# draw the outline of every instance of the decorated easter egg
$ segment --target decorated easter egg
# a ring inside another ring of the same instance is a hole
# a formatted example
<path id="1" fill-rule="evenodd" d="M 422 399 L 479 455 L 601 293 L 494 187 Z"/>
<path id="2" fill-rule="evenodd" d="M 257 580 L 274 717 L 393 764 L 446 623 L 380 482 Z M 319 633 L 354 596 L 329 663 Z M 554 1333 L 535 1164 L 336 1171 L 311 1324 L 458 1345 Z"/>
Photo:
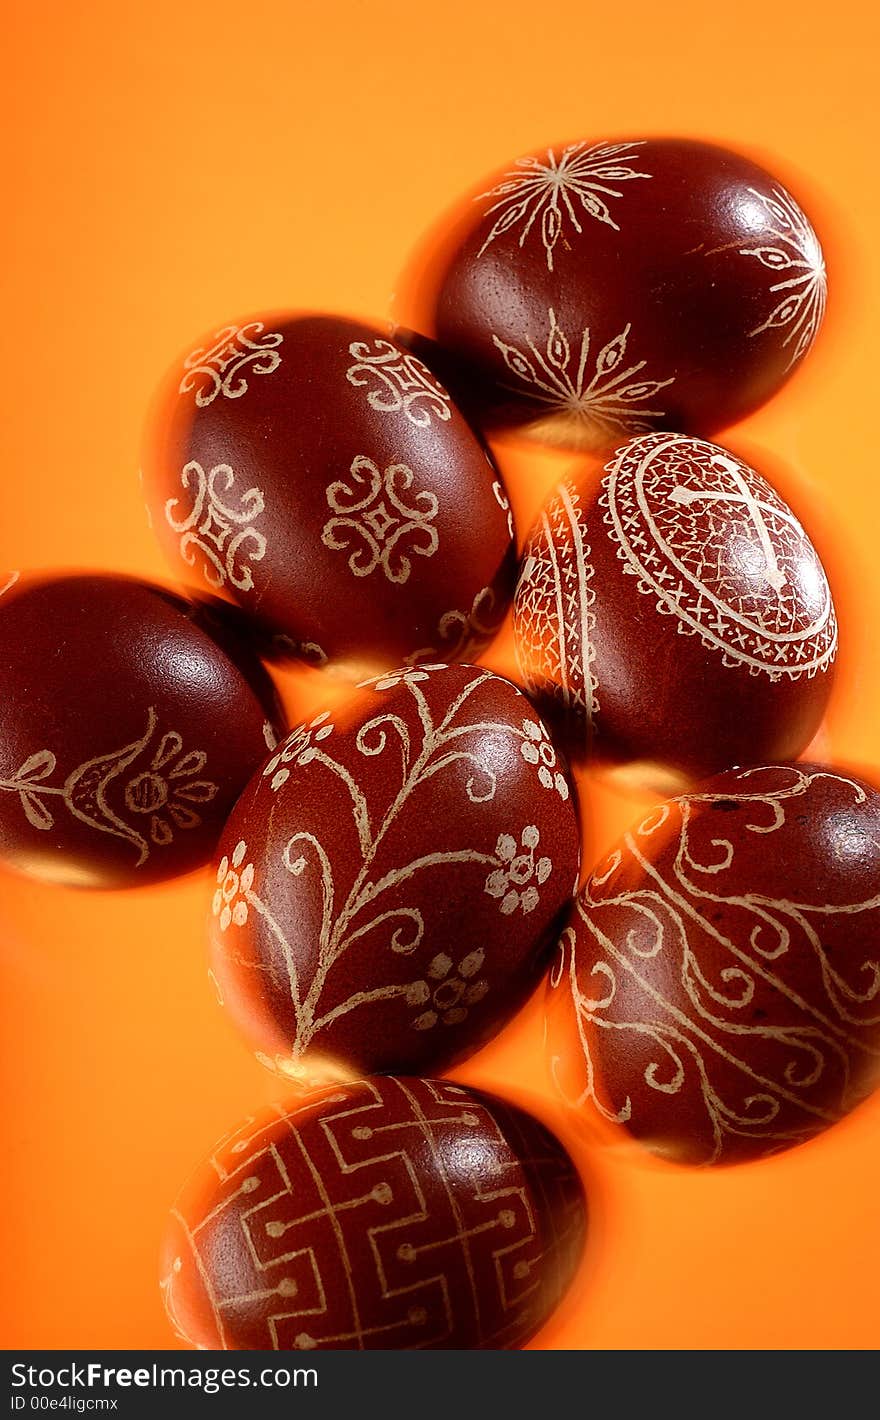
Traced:
<path id="1" fill-rule="evenodd" d="M 564 480 L 539 517 L 527 541 L 515 601 L 514 626 L 518 661 L 529 692 L 559 715 L 574 746 L 619 760 L 646 761 L 678 775 L 705 775 L 735 764 L 796 756 L 808 744 L 821 719 L 830 690 L 837 645 L 837 623 L 827 578 L 816 552 L 790 508 L 761 475 L 721 447 L 688 437 L 661 433 L 634 438 L 614 453 L 601 479 Z"/>
<path id="2" fill-rule="evenodd" d="M 226 623 L 222 608 L 197 607 L 159 586 L 114 574 L 10 578 L 0 603 L 0 860 L 35 877 L 89 887 L 135 886 L 185 872 L 207 861 L 238 794 L 275 739 L 280 715 L 271 681 Z"/>
<path id="3" fill-rule="evenodd" d="M 558 1140 L 533 1117 L 507 1103 L 441 1079 L 367 1079 L 320 1093 L 298 1107 L 276 1106 L 221 1141 L 176 1204 L 164 1242 L 161 1283 L 168 1317 L 182 1338 L 207 1349 L 309 1351 L 316 1349 L 506 1349 L 521 1346 L 543 1324 L 566 1291 L 581 1253 L 585 1222 L 583 1192 L 572 1162 Z"/>
<path id="4" fill-rule="evenodd" d="M 548 441 L 575 447 L 608 447 L 627 435 L 666 427 L 705 434 L 729 424 L 770 397 L 798 366 L 815 340 L 826 306 L 826 273 L 818 237 L 798 201 L 775 176 L 741 154 L 700 141 L 658 138 L 608 142 L 578 142 L 522 158 L 484 185 L 452 227 L 416 281 L 410 311 L 400 311 L 404 323 L 439 341 L 482 426 L 516 426 Z"/>
<path id="5" fill-rule="evenodd" d="M 647 1147 L 675 1161 L 694 1163 L 735 1162 L 773 1153 L 808 1139 L 841 1118 L 880 1081 L 880 795 L 873 786 L 828 767 L 798 762 L 727 771 L 689 794 L 663 803 L 632 829 L 593 873 L 571 913 L 551 977 L 549 1036 L 553 1071 L 567 1098 L 591 1118 L 618 1122 Z"/>
<path id="6" fill-rule="evenodd" d="M 236 603 L 273 649 L 352 674 L 420 660 L 467 658 L 484 646 L 499 627 L 509 601 L 515 568 L 512 516 L 498 471 L 445 389 L 416 356 L 367 325 L 331 316 L 286 314 L 232 323 L 206 338 L 174 369 L 150 425 L 143 481 L 152 523 L 176 574 Z"/>
<path id="7" fill-rule="evenodd" d="M 579 832 L 570 783 L 544 724 L 515 685 L 479 667 L 434 665 L 391 672 L 367 685 L 352 700 L 299 726 L 256 774 L 235 808 L 221 840 L 210 923 L 212 970 L 221 1000 L 264 1062 L 292 1075 L 318 1080 L 358 1072 L 405 1073 L 443 1066 L 470 1053 L 499 1029 L 541 979 L 577 881 Z"/>

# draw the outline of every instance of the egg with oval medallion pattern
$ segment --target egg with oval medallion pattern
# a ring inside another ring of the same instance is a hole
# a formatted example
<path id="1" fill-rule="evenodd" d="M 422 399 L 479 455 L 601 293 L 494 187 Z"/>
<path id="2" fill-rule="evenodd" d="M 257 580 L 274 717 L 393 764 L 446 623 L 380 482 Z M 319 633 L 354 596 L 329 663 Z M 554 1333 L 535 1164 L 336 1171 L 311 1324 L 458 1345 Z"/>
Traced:
<path id="1" fill-rule="evenodd" d="M 793 757 L 803 751 L 819 726 L 831 691 L 838 640 L 836 615 L 826 573 L 811 542 L 789 505 L 757 471 L 720 446 L 670 432 L 631 439 L 612 455 L 599 482 L 592 473 L 564 480 L 542 511 L 526 541 L 514 609 L 516 652 L 525 685 L 546 713 L 557 719 L 572 751 L 620 763 L 635 762 L 648 782 L 675 784 L 738 764 Z"/>

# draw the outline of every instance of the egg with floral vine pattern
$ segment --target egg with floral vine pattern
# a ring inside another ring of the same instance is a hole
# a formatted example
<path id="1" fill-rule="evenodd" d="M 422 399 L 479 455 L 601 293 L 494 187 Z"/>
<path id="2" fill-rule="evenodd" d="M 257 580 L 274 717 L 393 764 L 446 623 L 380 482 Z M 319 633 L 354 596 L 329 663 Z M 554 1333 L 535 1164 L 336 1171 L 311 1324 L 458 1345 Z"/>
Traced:
<path id="1" fill-rule="evenodd" d="M 561 915 L 575 890 L 579 860 L 579 830 L 571 779 L 542 720 L 515 685 L 482 667 L 431 665 L 392 671 L 362 686 L 353 698 L 297 727 L 254 777 L 230 818 L 221 844 L 209 919 L 213 976 L 228 1012 L 265 1063 L 289 1074 L 317 1079 L 361 1072 L 414 1072 L 446 1066 L 478 1049 L 515 1012 L 543 975 Z"/>

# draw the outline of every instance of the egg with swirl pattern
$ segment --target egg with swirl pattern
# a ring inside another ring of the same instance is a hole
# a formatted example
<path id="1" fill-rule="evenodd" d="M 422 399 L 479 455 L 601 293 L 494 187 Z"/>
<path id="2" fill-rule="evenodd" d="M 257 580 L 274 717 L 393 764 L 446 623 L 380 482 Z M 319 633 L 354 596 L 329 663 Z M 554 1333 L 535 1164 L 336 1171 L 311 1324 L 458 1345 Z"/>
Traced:
<path id="1" fill-rule="evenodd" d="M 254 777 L 233 812 L 221 842 L 209 922 L 213 973 L 222 1002 L 265 1064 L 293 1076 L 316 1080 L 358 1073 L 408 1073 L 445 1067 L 474 1051 L 503 1025 L 544 975 L 563 915 L 577 884 L 580 842 L 571 782 L 543 722 L 516 686 L 480 667 L 431 665 L 391 672 L 363 686 L 357 695 L 297 727 Z"/>
<path id="2" fill-rule="evenodd" d="M 808 1140 L 841 1119 L 880 1082 L 880 794 L 873 785 L 836 768 L 800 762 L 731 770 L 652 810 L 596 868 L 575 905 L 560 943 L 549 999 L 550 1056 L 556 1081 L 586 1123 L 615 1122 L 657 1154 L 679 1163 L 735 1163 L 771 1154 Z"/>
<path id="3" fill-rule="evenodd" d="M 494 1097 L 445 1080 L 374 1078 L 319 1092 L 297 1106 L 278 1105 L 245 1122 L 217 1146 L 175 1203 L 163 1246 L 161 1287 L 169 1320 L 183 1340 L 203 1348 L 229 1350 L 508 1349 L 522 1346 L 550 1315 L 573 1277 L 582 1250 L 585 1228 L 584 1196 L 573 1162 L 555 1136 L 533 1116 Z"/>
<path id="4" fill-rule="evenodd" d="M 827 576 L 813 544 L 788 504 L 759 472 L 719 445 L 672 433 L 655 433 L 630 440 L 611 456 L 599 481 L 592 473 L 566 478 L 545 506 L 527 538 L 514 606 L 514 641 L 524 684 L 546 713 L 556 717 L 572 751 L 630 765 L 629 774 L 668 791 L 731 765 L 797 757 L 817 731 L 831 691 L 838 641 L 837 620 Z"/>
<path id="5" fill-rule="evenodd" d="M 242 641 L 222 605 L 194 604 L 161 586 L 122 575 L 81 573 L 60 575 L 14 574 L 0 595 L 0 860 L 32 876 L 79 887 L 136 887 L 189 871 L 208 862 L 231 807 L 284 722 L 273 684 L 246 642 Z"/>
<path id="6" fill-rule="evenodd" d="M 143 483 L 153 527 L 176 575 L 237 605 L 268 654 L 296 657 L 354 679 L 400 663 L 475 658 L 501 624 L 511 596 L 515 569 L 512 514 L 499 472 L 445 389 L 415 355 L 367 324 L 335 316 L 289 312 L 234 321 L 201 340 L 171 372 L 154 405 L 144 452 Z"/>

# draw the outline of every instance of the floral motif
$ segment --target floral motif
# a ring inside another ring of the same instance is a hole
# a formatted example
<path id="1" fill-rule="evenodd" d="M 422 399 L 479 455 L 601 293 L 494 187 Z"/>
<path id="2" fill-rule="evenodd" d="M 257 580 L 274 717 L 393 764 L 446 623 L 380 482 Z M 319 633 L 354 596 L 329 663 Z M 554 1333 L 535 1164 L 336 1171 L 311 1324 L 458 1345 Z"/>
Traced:
<path id="1" fill-rule="evenodd" d="M 507 916 L 519 909 L 526 915 L 538 905 L 540 895 L 535 884 L 544 885 L 552 870 L 552 863 L 549 857 L 536 858 L 535 853 L 540 837 L 537 826 L 527 825 L 522 831 L 519 846 L 511 834 L 499 835 L 495 851 L 498 867 L 486 878 L 485 891 L 492 897 L 500 900 L 500 910 Z M 518 846 L 527 851 L 518 852 Z"/>
<path id="2" fill-rule="evenodd" d="M 203 751 L 192 751 L 181 757 L 182 737 L 174 730 L 163 735 L 147 770 L 136 774 L 125 783 L 123 802 L 130 815 L 150 815 L 149 837 L 115 811 L 108 796 L 108 787 L 122 776 L 149 747 L 159 725 L 155 707 L 149 707 L 144 735 L 126 746 L 96 756 L 76 767 L 60 786 L 49 783 L 57 768 L 57 756 L 46 748 L 30 755 L 14 774 L 0 777 L 0 790 L 17 794 L 25 816 L 32 827 L 43 832 L 53 829 L 56 820 L 48 802 L 55 796 L 72 816 L 92 829 L 129 842 L 138 852 L 137 868 L 150 857 L 150 839 L 157 846 L 167 846 L 173 839 L 172 823 L 183 830 L 196 827 L 203 821 L 189 805 L 208 802 L 216 796 L 219 785 L 197 777 L 203 770 L 207 758 Z"/>
<path id="3" fill-rule="evenodd" d="M 181 473 L 181 484 L 191 495 L 192 507 L 183 517 L 175 516 L 182 500 L 174 498 L 165 503 L 165 517 L 172 531 L 181 535 L 179 553 L 188 566 L 194 566 L 197 551 L 205 558 L 204 576 L 213 587 L 221 588 L 228 580 L 233 587 L 243 591 L 252 590 L 254 583 L 248 564 L 263 560 L 267 545 L 265 535 L 251 525 L 265 509 L 264 495 L 258 487 L 252 487 L 241 495 L 238 508 L 231 507 L 224 499 L 232 490 L 236 475 L 229 464 L 218 464 L 207 472 L 194 459 L 185 465 Z"/>
<path id="4" fill-rule="evenodd" d="M 599 351 L 592 377 L 587 381 L 591 329 L 586 326 L 581 337 L 576 369 L 572 368 L 572 350 L 568 340 L 558 324 L 554 308 L 548 311 L 549 332 L 544 351 L 540 350 L 530 337 L 525 341 L 532 358 L 493 335 L 493 342 L 519 385 L 506 387 L 521 395 L 525 386 L 530 399 L 572 419 L 581 435 L 592 429 L 605 433 L 621 430 L 630 433 L 646 431 L 652 426 L 645 421 L 664 418 L 664 409 L 640 407 L 674 381 L 674 375 L 665 380 L 632 380 L 645 367 L 646 360 L 624 367 L 631 324 Z"/>
<path id="5" fill-rule="evenodd" d="M 444 667 L 428 666 L 389 672 L 364 684 L 391 682 L 400 687 L 390 704 L 385 691 L 356 731 L 319 744 L 317 734 L 331 729 L 325 715 L 294 731 L 283 750 L 267 762 L 265 792 L 290 755 L 311 756 L 307 773 L 332 782 L 345 799 L 327 798 L 335 810 L 326 824 L 327 842 L 306 823 L 285 835 L 282 849 L 273 854 L 265 901 L 254 883 L 245 893 L 249 941 L 261 944 L 258 959 L 243 961 L 233 939 L 215 928 L 215 945 L 236 975 L 242 970 L 268 970 L 290 1001 L 288 1073 L 346 1015 L 397 999 L 411 1008 L 410 1020 L 424 1015 L 420 1031 L 437 1024 L 453 1025 L 461 1017 L 443 1013 L 469 1011 L 484 994 L 481 950 L 450 951 L 448 941 L 434 939 L 437 928 L 426 908 L 434 901 L 426 876 L 453 868 L 465 894 L 468 882 L 486 888 L 504 914 L 533 912 L 554 865 L 536 853 L 540 831 L 533 824 L 519 830 L 521 843 L 508 834 L 498 835 L 496 819 L 490 840 L 462 841 L 460 826 L 451 822 L 438 841 L 423 841 L 421 818 L 430 812 L 433 781 L 452 772 L 462 807 L 490 805 L 511 765 L 509 755 L 485 754 L 484 736 L 502 737 L 515 757 L 523 735 L 519 721 L 474 701 L 492 693 L 497 677 L 470 666 L 451 700 L 442 694 L 439 719 L 427 681 Z M 336 845 L 349 826 L 341 807 L 348 798 L 359 851 L 354 853 L 354 875 L 337 880 Z M 296 904 L 300 894 L 320 902 L 320 920 L 309 926 L 308 953 L 303 952 Z M 377 800 L 362 783 L 361 764 L 378 761 L 392 793 Z M 552 917 L 561 894 L 548 882 L 537 917 Z M 389 965 L 411 956 L 414 964 L 402 977 L 394 965 L 389 980 L 382 965 L 387 954 Z M 509 918 L 512 945 L 530 930 L 522 918 Z M 229 902 L 216 898 L 217 917 L 227 905 L 232 923 L 236 882 L 228 881 Z M 410 833 L 404 817 L 413 811 L 421 820 Z M 572 812 L 557 806 L 553 821 Z M 296 940 L 288 938 L 291 909 Z M 227 883 L 228 862 L 217 888 Z M 247 860 L 243 847 L 235 871 Z M 328 1000 L 331 974 L 337 984 Z"/>
<path id="6" fill-rule="evenodd" d="M 179 733 L 171 731 L 163 736 L 152 759 L 148 770 L 140 773 L 127 782 L 124 793 L 126 807 L 134 814 L 150 816 L 150 837 L 157 846 L 166 846 L 173 841 L 174 827 L 187 830 L 200 826 L 203 820 L 191 805 L 210 802 L 219 791 L 216 784 L 198 777 L 204 769 L 207 755 L 202 751 L 191 751 L 182 756 L 183 741 Z"/>
<path id="7" fill-rule="evenodd" d="M 413 686 L 428 679 L 431 672 L 446 669 L 446 665 L 433 664 L 431 665 L 422 665 L 416 668 L 399 669 L 365 681 L 361 683 L 362 687 L 370 687 L 378 691 L 385 691 L 393 689 L 401 685 Z"/>
<path id="8" fill-rule="evenodd" d="M 248 390 L 248 383 L 241 371 L 246 370 L 250 375 L 272 373 L 282 361 L 277 349 L 284 341 L 281 333 L 263 334 L 264 325 L 254 320 L 242 326 L 230 325 L 216 332 L 211 346 L 197 348 L 184 361 L 185 372 L 179 384 L 179 392 L 183 394 L 195 389 L 196 404 L 202 407 L 209 405 L 219 393 L 230 399 L 239 398 Z"/>
<path id="9" fill-rule="evenodd" d="M 482 254 L 497 237 L 521 224 L 519 247 L 523 247 L 539 218 L 548 271 L 553 271 L 554 251 L 563 231 L 566 215 L 578 235 L 582 232 L 578 209 L 594 220 L 619 230 L 605 198 L 621 198 L 622 192 L 611 185 L 635 179 L 649 179 L 651 174 L 637 171 L 629 164 L 639 156 L 633 150 L 643 146 L 643 142 L 588 145 L 581 142 L 565 147 L 558 158 L 552 149 L 548 150 L 546 163 L 533 156 L 517 159 L 513 170 L 508 172 L 501 183 L 475 200 L 496 197 L 487 214 L 499 213 L 478 254 Z"/>
<path id="10" fill-rule="evenodd" d="M 226 932 L 230 925 L 242 926 L 248 921 L 249 907 L 247 898 L 253 886 L 255 871 L 253 861 L 242 867 L 247 851 L 247 844 L 241 839 L 235 846 L 231 861 L 224 855 L 218 867 L 216 879 L 218 885 L 213 897 L 212 914 L 218 918 L 221 931 Z"/>
<path id="11" fill-rule="evenodd" d="M 788 364 L 789 369 L 807 352 L 813 343 L 824 315 L 827 291 L 826 267 L 819 241 L 811 225 L 797 204 L 783 189 L 775 187 L 772 197 L 749 188 L 750 194 L 762 205 L 771 225 L 770 235 L 757 246 L 738 248 L 741 255 L 755 258 L 763 266 L 781 278 L 770 286 L 770 294 L 781 297 L 768 318 L 748 333 L 753 337 L 773 328 L 787 332 L 782 342 L 784 347 L 793 346 Z"/>
<path id="12" fill-rule="evenodd" d="M 437 550 L 439 538 L 434 522 L 439 507 L 436 495 L 424 490 L 413 495 L 413 506 L 404 502 L 404 494 L 411 489 L 414 479 L 413 471 L 404 464 L 392 464 L 382 473 L 377 465 L 364 456 L 358 456 L 351 465 L 351 484 L 336 480 L 326 490 L 327 503 L 335 515 L 325 525 L 322 534 L 323 545 L 333 550 L 347 550 L 354 542 L 355 546 L 348 559 L 349 568 L 356 577 L 366 577 L 380 565 L 390 582 L 400 585 L 408 580 L 411 570 L 410 556 L 431 557 Z M 360 490 L 366 483 L 369 489 L 361 497 Z"/>
<path id="13" fill-rule="evenodd" d="M 329 722 L 329 712 L 325 711 L 316 716 L 307 727 L 303 724 L 295 728 L 285 741 L 281 749 L 271 757 L 263 771 L 263 777 L 272 776 L 271 789 L 277 792 L 289 778 L 290 771 L 288 765 L 306 765 L 316 757 L 320 743 L 329 737 L 334 729 L 334 725 Z"/>
<path id="14" fill-rule="evenodd" d="M 370 407 L 381 412 L 403 412 L 411 423 L 422 428 L 429 426 L 434 415 L 444 423 L 451 418 L 451 397 L 419 359 L 410 353 L 402 351 L 388 341 L 376 338 L 371 352 L 368 342 L 354 342 L 349 347 L 349 353 L 357 362 L 346 371 L 347 382 L 356 387 L 374 386 L 367 396 Z"/>
<path id="15" fill-rule="evenodd" d="M 556 752 L 545 726 L 541 723 L 530 720 L 523 720 L 523 729 L 525 737 L 521 745 L 521 755 L 529 764 L 539 765 L 538 774 L 539 782 L 547 789 L 556 789 L 563 801 L 567 801 L 569 797 L 569 787 L 564 775 L 559 771 Z"/>
<path id="16" fill-rule="evenodd" d="M 407 1004 L 424 1005 L 430 1002 L 430 1007 L 419 1015 L 412 1023 L 414 1028 L 421 1031 L 432 1029 L 439 1021 L 446 1025 L 456 1025 L 466 1020 L 470 1008 L 484 998 L 490 987 L 485 979 L 473 981 L 483 966 L 485 955 L 484 949 L 477 949 L 464 956 L 454 969 L 451 957 L 443 953 L 436 955 L 428 966 L 426 974 L 428 980 L 421 980 L 412 984 L 407 993 Z"/>

